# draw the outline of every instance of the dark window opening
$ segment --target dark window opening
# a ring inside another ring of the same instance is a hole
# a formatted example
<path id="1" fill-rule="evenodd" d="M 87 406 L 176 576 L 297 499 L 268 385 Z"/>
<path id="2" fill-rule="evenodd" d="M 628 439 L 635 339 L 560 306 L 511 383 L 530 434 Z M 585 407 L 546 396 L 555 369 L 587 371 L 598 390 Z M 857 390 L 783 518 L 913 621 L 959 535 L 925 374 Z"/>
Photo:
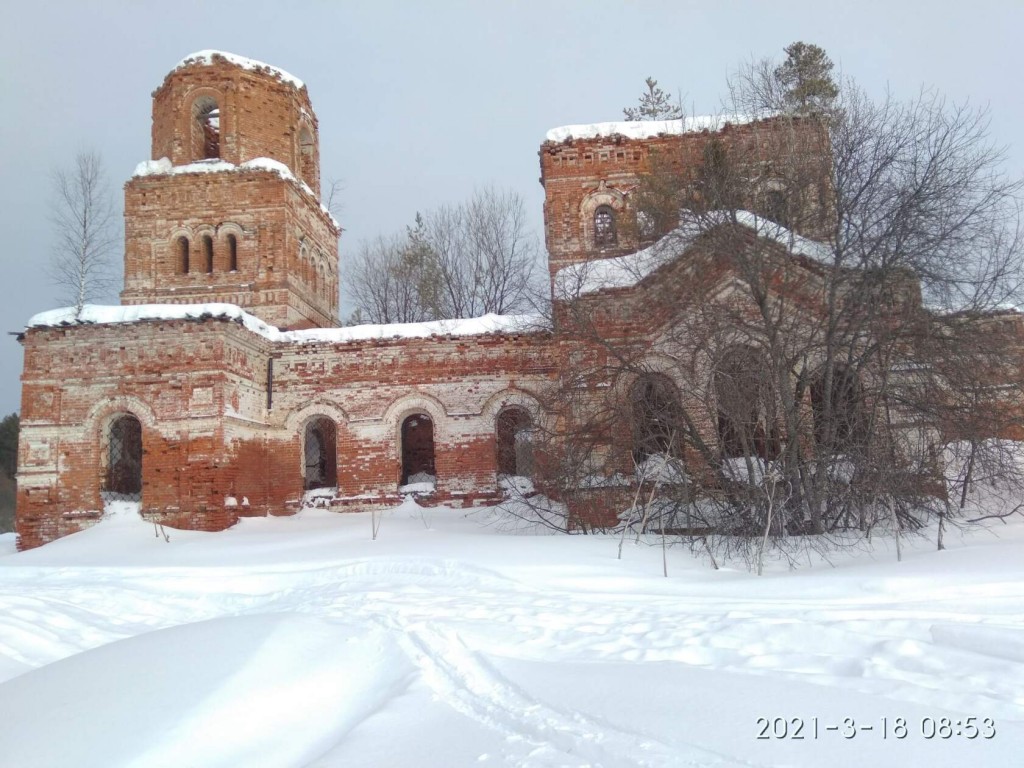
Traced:
<path id="1" fill-rule="evenodd" d="M 221 127 L 219 106 L 214 98 L 208 96 L 197 99 L 193 106 L 194 131 L 194 148 L 193 155 L 194 159 L 217 159 L 221 157 L 220 148 Z"/>
<path id="2" fill-rule="evenodd" d="M 632 457 L 638 465 L 643 463 L 648 457 L 659 454 L 681 459 L 683 417 L 678 391 L 673 383 L 664 375 L 644 375 L 636 381 L 630 391 L 633 439 Z"/>
<path id="3" fill-rule="evenodd" d="M 765 194 L 764 213 L 766 218 L 788 228 L 790 225 L 790 220 L 788 202 L 785 194 L 780 190 L 770 190 Z"/>
<path id="4" fill-rule="evenodd" d="M 758 456 L 762 458 L 773 458 L 778 455 L 779 447 L 773 423 L 769 415 L 771 411 L 771 388 L 767 361 L 752 348 L 735 348 L 723 356 L 715 376 L 715 389 L 718 411 L 718 429 L 723 458 L 736 458 L 747 456 Z"/>
<path id="5" fill-rule="evenodd" d="M 828 453 L 844 453 L 855 447 L 864 440 L 866 429 L 862 404 L 862 390 L 856 374 L 841 366 L 833 368 L 830 386 L 826 387 L 826 376 L 819 376 L 812 385 L 810 393 L 814 420 L 815 439 L 818 446 Z"/>
<path id="6" fill-rule="evenodd" d="M 315 417 L 308 422 L 305 429 L 303 450 L 304 460 L 304 486 L 306 490 L 337 487 L 337 433 L 335 423 L 327 417 Z"/>
<path id="7" fill-rule="evenodd" d="M 203 246 L 204 271 L 208 274 L 213 273 L 213 240 L 209 235 L 205 235 L 202 240 Z"/>
<path id="8" fill-rule="evenodd" d="M 234 272 L 238 270 L 237 247 L 237 239 L 233 234 L 229 234 L 227 237 L 229 252 L 228 270 Z"/>
<path id="9" fill-rule="evenodd" d="M 532 445 L 533 425 L 531 415 L 522 407 L 511 407 L 501 410 L 496 421 L 496 430 L 497 470 L 499 474 L 531 477 L 533 473 L 533 449 Z"/>
<path id="10" fill-rule="evenodd" d="M 617 241 L 617 234 L 614 210 L 609 206 L 603 205 L 596 209 L 594 216 L 594 237 L 595 245 L 600 246 L 608 246 L 615 245 Z"/>
<path id="11" fill-rule="evenodd" d="M 140 501 L 142 486 L 142 430 L 140 421 L 133 415 L 122 415 L 110 422 L 106 436 L 106 468 L 102 497 L 106 500 Z"/>
<path id="12" fill-rule="evenodd" d="M 189 263 L 189 242 L 186 237 L 182 236 L 177 239 L 177 274 L 188 274 L 190 266 Z"/>
<path id="13" fill-rule="evenodd" d="M 406 418 L 401 424 L 401 448 L 402 466 L 401 485 L 424 482 L 434 483 L 436 479 L 433 423 L 429 415 L 422 413 L 417 413 Z"/>

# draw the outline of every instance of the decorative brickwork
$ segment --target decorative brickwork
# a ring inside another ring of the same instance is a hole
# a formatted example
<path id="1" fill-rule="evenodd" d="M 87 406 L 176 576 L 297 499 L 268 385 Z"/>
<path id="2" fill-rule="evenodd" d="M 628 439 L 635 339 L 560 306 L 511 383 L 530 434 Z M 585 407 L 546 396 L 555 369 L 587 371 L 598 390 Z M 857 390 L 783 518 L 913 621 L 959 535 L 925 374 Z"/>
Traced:
<path id="1" fill-rule="evenodd" d="M 275 326 L 294 328 L 337 326 L 338 294 L 338 228 L 320 205 L 318 125 L 307 92 L 273 70 L 249 69 L 216 54 L 187 61 L 168 75 L 153 97 L 153 161 L 167 158 L 171 165 L 133 178 L 125 185 L 125 285 L 121 301 L 126 304 L 223 302 L 237 304 Z M 294 178 L 286 178 L 262 157 L 283 165 Z M 218 160 L 236 167 L 219 169 Z"/>
<path id="2" fill-rule="evenodd" d="M 361 509 L 398 503 L 403 483 L 433 481 L 432 499 L 466 505 L 490 502 L 499 497 L 498 473 L 528 474 L 551 459 L 532 446 L 531 429 L 553 416 L 540 406 L 556 384 L 575 392 L 581 402 L 610 390 L 607 380 L 576 381 L 575 370 L 601 371 L 612 360 L 598 337 L 645 364 L 663 397 L 679 397 L 682 409 L 712 383 L 705 363 L 695 362 L 685 383 L 658 374 L 658 341 L 697 273 L 721 302 L 733 301 L 724 286 L 730 258 L 703 236 L 686 246 L 686 258 L 669 259 L 629 285 L 595 290 L 570 307 L 555 300 L 554 327 L 462 335 L 442 331 L 430 337 L 344 339 L 338 330 L 283 334 L 239 313 L 199 307 L 176 314 L 154 306 L 140 320 L 42 321 L 25 330 L 17 517 L 20 548 L 34 547 L 92 525 L 101 517 L 105 498 L 138 496 L 144 516 L 167 525 L 211 531 L 227 528 L 243 516 L 293 513 L 308 490 L 324 493 L 332 510 Z M 337 321 L 339 228 L 320 206 L 318 127 L 305 87 L 283 72 L 226 54 L 209 53 L 182 62 L 153 94 L 153 158 L 125 186 L 125 305 L 230 303 L 281 329 L 331 328 Z M 719 139 L 742 164 L 749 207 L 771 215 L 773 184 L 795 168 L 816 174 L 800 225 L 805 236 L 820 235 L 831 198 L 822 164 L 826 136 L 816 121 L 762 121 L 707 131 L 633 140 L 624 136 L 546 141 L 540 152 L 550 276 L 565 267 L 636 250 L 646 236 L 637 223 L 633 196 L 641 178 L 660 162 L 684 177 L 702 164 L 709 141 Z M 622 487 L 576 487 L 564 492 L 572 528 L 613 524 L 634 493 Z M 642 443 L 606 428 L 594 443 L 627 473 L 644 451 L 671 451 L 663 417 L 641 417 Z M 793 313 L 814 323 L 823 271 L 807 261 L 772 285 L 792 299 Z M 1015 363 L 993 356 L 993 379 L 1020 377 L 1024 329 L 1019 315 L 987 318 L 973 326 L 990 339 L 1001 333 Z M 909 274 L 905 285 L 892 286 L 894 311 L 920 311 L 920 288 Z M 712 416 L 694 416 L 710 444 L 720 439 Z M 768 245 L 766 259 L 794 262 L 784 247 Z M 682 456 L 690 472 L 701 472 L 697 457 Z M 579 326 L 571 309 L 582 310 L 592 324 Z M 740 249 L 752 231 L 731 240 Z"/>

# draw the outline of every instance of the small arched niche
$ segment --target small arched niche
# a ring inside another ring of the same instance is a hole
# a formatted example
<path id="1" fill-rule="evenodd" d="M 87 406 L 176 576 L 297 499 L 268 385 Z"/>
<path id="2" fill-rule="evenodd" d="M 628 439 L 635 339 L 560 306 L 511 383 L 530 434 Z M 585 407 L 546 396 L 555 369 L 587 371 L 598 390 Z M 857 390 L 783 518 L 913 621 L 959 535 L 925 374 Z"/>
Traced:
<path id="1" fill-rule="evenodd" d="M 177 237 L 175 245 L 175 270 L 177 274 L 185 275 L 189 273 L 190 269 L 190 246 L 188 238 L 184 236 Z"/>

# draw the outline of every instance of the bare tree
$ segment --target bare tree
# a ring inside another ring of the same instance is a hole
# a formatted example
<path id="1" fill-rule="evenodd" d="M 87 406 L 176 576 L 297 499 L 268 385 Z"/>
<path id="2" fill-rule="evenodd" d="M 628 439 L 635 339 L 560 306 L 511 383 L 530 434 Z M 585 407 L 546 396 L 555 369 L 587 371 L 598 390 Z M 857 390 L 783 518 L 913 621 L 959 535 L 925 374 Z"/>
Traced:
<path id="1" fill-rule="evenodd" d="M 514 192 L 487 188 L 477 191 L 467 202 L 417 215 L 415 225 L 407 228 L 405 235 L 381 238 L 361 248 L 351 268 L 350 291 L 361 315 L 371 322 L 405 322 L 439 319 L 473 317 L 488 313 L 506 314 L 524 311 L 532 307 L 537 289 L 534 275 L 539 255 L 535 236 L 528 231 L 523 200 Z"/>
<path id="2" fill-rule="evenodd" d="M 51 215 L 55 236 L 50 272 L 53 281 L 60 293 L 59 299 L 74 306 L 79 313 L 87 302 L 100 296 L 111 287 L 113 280 L 110 254 L 116 243 L 114 224 L 115 213 L 100 156 L 94 152 L 80 152 L 70 168 L 56 170 L 53 174 L 53 197 L 51 207 Z"/>
<path id="3" fill-rule="evenodd" d="M 988 140 L 986 112 L 949 103 L 928 90 L 906 104 L 888 96 L 876 103 L 849 81 L 814 115 L 784 113 L 708 140 L 700 166 L 678 161 L 679 178 L 648 193 L 642 178 L 633 204 L 661 200 L 673 209 L 638 211 L 677 225 L 653 246 L 633 257 L 617 257 L 615 269 L 635 271 L 636 294 L 608 297 L 588 282 L 587 263 L 559 276 L 555 318 L 558 333 L 581 341 L 547 400 L 558 431 L 547 440 L 549 478 L 538 483 L 568 497 L 596 483 L 623 489 L 623 510 L 643 499 L 650 508 L 636 518 L 673 530 L 686 530 L 699 542 L 713 536 L 748 553 L 759 570 L 768 544 L 783 547 L 792 534 L 916 530 L 931 513 L 949 509 L 940 487 L 943 444 L 968 438 L 979 461 L 991 438 L 1021 433 L 1018 404 L 1024 400 L 1019 369 L 998 365 L 1023 325 L 1010 314 L 1008 330 L 993 333 L 1000 304 L 1020 302 L 1024 264 L 1020 222 L 1021 181 L 1004 175 L 1002 151 Z M 677 390 L 670 455 L 685 466 L 686 482 L 660 482 L 652 495 L 637 489 L 651 478 L 637 469 L 638 424 L 651 408 L 628 407 L 634 387 L 654 375 L 668 378 Z M 755 63 L 733 81 L 738 105 L 761 102 L 787 91 L 776 66 Z M 652 317 L 650 333 L 624 334 L 616 317 Z"/>
<path id="4" fill-rule="evenodd" d="M 363 243 L 349 266 L 348 289 L 357 307 L 353 316 L 362 322 L 383 323 L 420 322 L 437 318 L 437 271 L 433 254 L 417 243 L 414 234 L 386 237 L 381 236 L 368 243 Z"/>

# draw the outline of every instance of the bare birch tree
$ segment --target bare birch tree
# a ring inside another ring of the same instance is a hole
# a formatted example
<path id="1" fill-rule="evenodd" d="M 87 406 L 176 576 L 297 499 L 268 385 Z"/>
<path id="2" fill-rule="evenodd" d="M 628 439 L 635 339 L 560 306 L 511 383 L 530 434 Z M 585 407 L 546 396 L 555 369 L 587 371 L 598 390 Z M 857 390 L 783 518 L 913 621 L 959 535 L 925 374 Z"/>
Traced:
<path id="1" fill-rule="evenodd" d="M 51 277 L 59 292 L 59 300 L 75 307 L 78 314 L 85 304 L 103 295 L 113 284 L 113 266 L 109 257 L 116 244 L 115 213 L 101 158 L 96 152 L 80 152 L 70 168 L 56 170 L 53 174 L 53 192 L 51 215 L 55 238 L 50 269 Z"/>

